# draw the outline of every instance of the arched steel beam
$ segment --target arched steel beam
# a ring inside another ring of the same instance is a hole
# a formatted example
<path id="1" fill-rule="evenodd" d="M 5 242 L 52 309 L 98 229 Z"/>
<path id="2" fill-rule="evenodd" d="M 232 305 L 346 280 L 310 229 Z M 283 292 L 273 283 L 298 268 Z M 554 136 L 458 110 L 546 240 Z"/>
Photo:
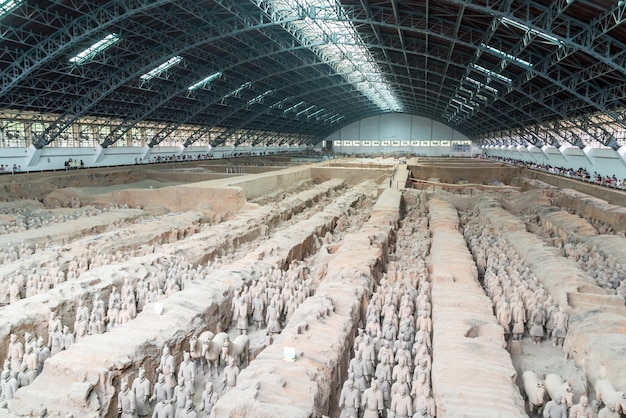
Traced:
<path id="1" fill-rule="evenodd" d="M 306 63 L 302 66 L 293 67 L 293 58 L 305 59 L 296 55 L 300 50 L 304 51 L 304 48 L 300 47 L 285 48 L 281 45 L 275 44 L 270 44 L 268 48 L 262 52 L 256 49 L 248 55 L 239 55 L 225 59 L 217 55 L 207 55 L 211 62 L 215 63 L 219 63 L 218 67 L 224 72 L 236 69 L 242 65 L 248 63 L 269 58 L 273 59 L 275 64 L 281 62 L 281 68 L 286 69 L 279 73 L 273 68 L 268 68 L 265 74 L 254 73 L 254 77 L 250 77 L 247 81 L 253 85 L 258 84 L 265 84 L 266 80 L 279 74 L 288 72 L 292 73 L 300 68 L 311 69 L 315 66 L 327 67 L 324 65 L 318 65 L 315 63 Z M 152 100 L 140 109 L 138 109 L 144 113 L 135 115 L 134 122 L 129 120 L 129 126 L 140 121 L 144 119 L 157 108 L 162 106 L 173 98 L 185 92 L 186 85 L 182 86 L 178 83 L 171 86 L 168 90 L 155 94 Z M 219 90 L 220 94 L 215 96 L 209 103 L 209 105 L 216 104 L 220 102 L 228 92 L 239 87 L 246 80 L 243 76 L 235 83 L 230 83 L 228 88 Z M 112 133 L 108 141 L 114 143 L 116 134 Z M 323 73 L 325 79 L 332 75 L 332 73 Z M 289 57 L 281 57 L 286 52 L 292 53 Z M 206 105 L 202 104 L 198 107 L 205 109 Z M 192 109 L 191 113 L 197 113 Z"/>
<path id="2" fill-rule="evenodd" d="M 247 116 L 239 125 L 232 127 L 219 135 L 219 139 L 220 143 L 226 142 L 230 137 L 239 131 L 246 128 L 247 126 L 266 115 L 271 115 L 267 108 L 262 108 L 257 111 L 251 115 L 247 115 Z M 326 96 L 334 103 L 338 102 L 336 100 L 332 100 L 334 96 L 331 94 Z M 434 91 L 428 90 L 418 87 L 417 90 L 425 90 L 426 92 L 430 91 L 430 92 L 434 93 Z M 362 112 L 358 112 L 359 118 L 364 116 Z M 374 114 L 383 112 L 373 112 Z M 432 115 L 428 116 L 433 119 Z M 405 86 L 410 88 L 410 85 Z M 289 121 L 285 123 L 292 123 Z"/>
<path id="3" fill-rule="evenodd" d="M 318 80 L 325 81 L 331 73 L 327 74 L 321 73 L 318 77 L 306 79 L 304 73 L 300 78 L 292 77 L 287 77 L 285 81 L 286 84 L 281 84 L 281 88 L 289 90 L 302 91 L 302 84 L 305 83 L 309 84 Z M 319 92 L 319 95 L 327 99 L 332 97 L 325 93 L 325 90 L 329 90 L 339 96 L 344 93 L 342 92 L 338 94 L 334 90 L 342 84 L 350 87 L 350 83 L 342 82 L 344 83 L 328 85 L 328 83 L 319 85 L 314 89 Z M 259 82 L 265 84 L 270 77 L 274 77 L 283 74 L 290 74 L 300 69 L 308 69 L 314 64 L 293 68 L 289 68 L 285 71 L 281 72 L 275 72 L 260 79 L 254 80 L 252 84 Z M 218 103 L 223 99 L 218 96 L 215 100 L 199 106 L 197 109 L 190 109 L 190 114 L 188 119 L 190 119 L 207 108 Z M 353 98 L 346 98 L 346 108 L 354 108 Z M 436 93 L 435 91 L 420 89 L 428 93 Z M 306 80 L 302 81 L 293 81 L 301 78 Z M 322 62 L 316 65 L 325 66 Z M 244 105 L 236 110 L 247 107 Z M 407 87 L 409 86 L 399 85 L 399 87 Z M 161 137 L 161 141 L 167 137 Z M 293 80 L 290 84 L 288 80 Z M 181 122 L 182 124 L 186 122 Z"/>
<path id="4" fill-rule="evenodd" d="M 335 105 L 343 100 L 346 104 L 346 110 L 354 101 L 350 98 L 341 97 L 345 95 L 343 91 L 336 92 L 338 86 L 344 85 L 348 87 L 353 85 L 345 80 L 342 83 L 330 85 L 321 85 L 316 89 L 320 95 Z M 263 108 L 251 117 L 246 114 L 245 122 L 230 128 L 227 133 L 220 135 L 221 142 L 227 141 L 229 137 L 258 118 L 266 114 L 267 108 Z M 217 120 L 210 124 L 210 126 L 219 125 L 246 106 L 244 105 L 240 108 L 235 109 L 227 115 L 223 115 Z M 208 127 L 206 128 L 198 128 L 197 133 L 188 140 L 186 145 L 192 144 L 194 139 L 204 136 L 205 130 L 211 129 Z M 298 81 L 286 86 L 284 88 L 297 90 L 302 83 Z M 436 119 L 433 114 L 428 116 L 432 119 Z M 306 80 L 307 84 L 316 80 Z M 357 111 L 358 114 L 362 115 L 362 111 Z M 434 91 L 428 90 L 424 91 L 434 93 Z M 402 86 L 399 87 L 410 87 L 410 85 Z M 319 79 L 324 80 L 324 75 Z M 373 112 L 377 114 L 382 112 Z M 443 119 L 439 120 L 444 123 Z"/>
<path id="5" fill-rule="evenodd" d="M 139 54 L 139 60 L 120 67 L 118 71 L 106 78 L 99 87 L 93 89 L 72 108 L 68 110 L 59 118 L 58 122 L 48 127 L 45 133 L 46 136 L 36 145 L 43 146 L 51 142 L 65 129 L 81 116 L 87 113 L 93 104 L 105 98 L 108 93 L 120 87 L 163 62 L 163 60 L 178 54 L 183 54 L 191 49 L 188 45 L 196 45 L 200 42 L 206 43 L 237 36 L 246 32 L 256 31 L 262 27 L 273 27 L 275 23 L 262 19 L 257 27 L 244 26 L 236 17 L 227 21 L 209 13 L 190 0 L 187 5 L 199 13 L 198 17 L 208 21 L 207 25 L 200 28 L 189 25 L 181 28 L 182 35 L 176 39 L 156 49 L 152 48 L 143 54 Z"/>
<path id="6" fill-rule="evenodd" d="M 498 95 L 502 97 L 514 91 L 526 99 L 521 103 L 519 99 L 515 100 L 510 100 L 506 102 L 508 106 L 517 109 L 522 109 L 527 106 L 540 103 L 542 108 L 549 110 L 551 112 L 550 119 L 554 119 L 557 117 L 564 119 L 570 117 L 567 113 L 569 109 L 562 107 L 557 108 L 544 100 L 546 94 L 554 94 L 563 91 L 563 86 L 567 87 L 569 91 L 573 91 L 578 92 L 580 83 L 584 83 L 589 86 L 588 80 L 579 79 L 587 75 L 589 80 L 596 73 L 591 69 L 587 71 L 583 71 L 583 74 L 571 72 L 564 69 L 559 69 L 559 74 L 565 74 L 559 83 L 555 83 L 547 88 L 539 89 L 533 93 L 529 93 L 528 89 L 534 86 L 527 84 L 529 80 L 539 75 L 537 72 L 530 70 L 515 79 L 504 93 Z M 547 55 L 535 67 L 542 68 L 547 73 L 555 59 L 564 59 L 560 56 L 564 53 L 558 49 Z M 610 137 L 610 133 L 604 129 L 600 127 L 601 134 L 591 133 L 589 134 L 601 143 L 604 143 L 611 140 L 604 140 L 605 137 Z M 494 109 L 494 102 L 485 109 L 484 112 Z M 579 146 L 582 141 L 579 136 L 575 140 L 575 145 Z M 512 51 L 519 50 L 522 46 L 518 44 L 510 50 Z M 576 94 L 577 100 L 581 99 L 580 94 Z M 539 116 L 539 112 L 533 112 L 533 115 Z M 581 114 L 581 122 L 584 122 L 584 116 Z M 618 118 L 617 115 L 611 115 L 614 119 Z M 594 102 L 598 107 L 602 104 Z M 589 95 L 583 96 L 589 98 Z M 467 115 L 468 118 L 473 115 Z M 459 124 L 464 123 L 461 120 Z"/>
<path id="7" fill-rule="evenodd" d="M 29 76 L 43 64 L 64 55 L 78 44 L 91 39 L 108 28 L 132 16 L 172 2 L 172 0 L 110 0 L 105 2 L 82 2 L 80 7 L 86 7 L 90 10 L 76 18 L 53 14 L 48 10 L 43 10 L 37 6 L 30 6 L 27 1 L 25 14 L 28 18 L 39 23 L 37 16 L 48 22 L 59 19 L 65 23 L 59 29 L 51 34 L 36 34 L 22 27 L 3 27 L 3 38 L 14 40 L 23 45 L 30 45 L 31 48 L 15 56 L 14 62 L 0 72 L 0 97 L 8 92 Z M 54 2 L 49 8 L 55 7 Z"/>
<path id="8" fill-rule="evenodd" d="M 528 95 L 527 91 L 536 87 L 528 82 L 538 75 L 528 70 L 522 76 L 518 76 L 504 92 L 499 94 L 498 99 L 513 91 L 522 92 L 526 98 L 525 102 L 528 104 L 533 103 L 540 103 L 542 106 L 553 110 L 555 115 L 566 116 L 562 111 L 555 110 L 556 106 L 546 104 L 545 100 L 546 94 L 554 94 L 562 91 L 561 85 L 557 84 L 552 85 L 547 88 L 536 88 L 536 93 Z M 562 46 L 558 46 L 549 53 L 545 55 L 537 66 L 543 69 L 546 74 L 552 67 L 569 56 L 575 51 L 571 48 L 566 48 Z M 589 80 L 598 74 L 595 68 L 586 68 L 582 72 L 577 72 L 575 75 L 571 73 L 563 82 L 573 90 L 577 90 L 581 83 Z M 510 55 L 515 56 L 525 48 L 528 43 L 527 35 L 519 42 L 509 50 Z M 499 68 L 492 69 L 496 74 L 503 68 L 500 64 Z M 522 107 L 511 101 L 510 101 L 511 106 Z M 595 67 L 606 64 L 598 63 Z M 582 77 L 589 75 L 586 80 Z M 598 101 L 594 103 L 602 105 Z"/>
<path id="9" fill-rule="evenodd" d="M 516 57 L 525 50 L 530 43 L 531 39 L 531 35 L 527 32 L 515 45 L 512 49 L 507 50 L 511 55 Z M 495 34 L 501 22 L 499 18 L 491 14 L 491 23 L 485 37 L 480 44 L 489 45 L 491 39 Z M 557 13 L 548 13 L 544 12 L 539 18 L 547 24 L 552 24 L 556 18 L 562 15 L 565 11 L 567 4 L 564 7 L 559 9 Z M 471 63 L 467 67 L 466 76 L 469 76 L 472 69 L 472 65 L 476 65 L 483 52 L 479 47 L 476 51 Z M 501 74 L 508 63 L 506 60 L 501 60 L 497 68 L 492 70 L 496 74 Z M 478 109 L 461 118 L 458 124 L 461 124 L 463 120 L 476 114 Z M 523 77 L 516 77 L 517 87 L 521 87 L 526 80 L 520 81 Z M 503 98 L 503 94 L 498 93 L 496 100 Z M 515 89 L 508 87 L 505 91 L 509 93 Z M 503 2 L 498 10 L 500 12 L 505 5 Z M 491 80 L 490 75 L 486 79 Z M 465 5 L 461 6 L 465 9 Z"/>
<path id="10" fill-rule="evenodd" d="M 528 71 L 524 76 L 518 77 L 506 89 L 504 94 L 500 93 L 496 96 L 496 100 L 503 100 L 504 96 L 514 90 L 533 100 L 533 104 L 540 104 L 543 108 L 547 107 L 543 101 L 529 96 L 523 89 L 523 85 L 530 80 Z M 528 33 L 514 46 L 507 50 L 513 56 L 518 56 L 527 46 L 530 42 Z M 550 24 L 565 11 L 565 8 L 561 8 L 558 14 L 553 14 L 544 12 L 539 18 L 545 23 Z M 544 62 L 552 62 L 554 64 L 560 60 L 564 59 L 565 56 L 561 50 L 559 54 L 552 54 L 558 59 L 554 61 L 551 55 L 544 58 Z M 466 120 L 477 114 L 479 110 L 475 110 L 461 117 L 457 124 L 461 125 Z M 491 103 L 485 108 L 481 108 L 480 113 L 485 114 L 496 107 Z M 490 32 L 494 33 L 500 20 L 493 19 Z M 493 70 L 495 74 L 499 74 L 504 68 L 505 61 L 502 59 L 500 67 Z M 514 106 L 511 101 L 505 101 L 508 107 L 519 109 L 524 109 L 524 106 Z M 549 109 L 555 114 L 560 113 L 555 109 Z M 538 114 L 533 112 L 533 116 Z M 468 65 L 468 74 L 470 70 Z M 487 41 L 482 43 L 488 44 Z"/>
<path id="11" fill-rule="evenodd" d="M 611 30 L 626 21 L 626 3 L 620 2 L 612 4 L 610 8 L 587 24 L 562 13 L 565 9 L 571 5 L 572 0 L 557 0 L 551 1 L 549 6 L 545 6 L 538 2 L 526 2 L 498 1 L 489 3 L 479 2 L 472 0 L 445 0 L 447 3 L 479 12 L 486 16 L 490 16 L 513 19 L 535 30 L 550 34 L 567 46 L 582 51 L 622 72 L 626 72 L 626 44 L 614 38 L 606 36 Z M 344 15 L 348 21 L 359 24 L 368 23 L 372 19 L 377 20 L 378 24 L 388 27 L 422 27 L 424 15 L 411 11 L 405 11 L 402 22 L 395 22 L 392 9 L 385 5 L 377 5 L 371 6 L 371 13 L 366 13 L 361 7 L 353 5 L 343 5 Z M 332 15 L 324 16 L 324 9 L 318 9 L 316 13 L 316 18 L 335 19 Z M 533 8 L 543 11 L 540 16 L 533 16 Z M 556 16 L 562 21 L 556 27 L 552 26 Z M 480 36 L 477 32 L 469 39 L 475 39 Z M 621 51 L 617 55 L 610 51 Z"/>
<path id="12" fill-rule="evenodd" d="M 269 58 L 273 54 L 275 54 L 283 51 L 285 49 L 281 48 L 280 50 L 273 49 L 271 51 L 258 56 L 253 58 L 257 59 L 265 59 Z M 155 106 L 153 101 L 149 106 L 144 106 L 148 108 L 148 112 L 152 111 L 154 107 L 158 107 L 169 100 L 171 98 L 167 98 L 160 103 Z M 134 118 L 138 121 L 145 119 L 146 115 L 142 115 L 144 116 Z M 115 140 L 112 133 L 110 137 L 109 142 L 111 143 L 115 142 Z M 220 57 L 213 57 L 210 61 L 215 61 Z M 240 59 L 238 64 L 242 64 L 245 60 Z M 433 57 L 436 59 L 440 59 L 440 57 Z M 455 65 L 459 65 L 456 62 Z M 132 124 L 130 121 L 129 124 Z M 217 66 L 221 68 L 221 66 Z M 123 134 L 123 132 L 120 133 Z M 298 48 L 293 48 L 296 49 Z M 174 94 L 176 93 L 171 93 Z"/>
<path id="13" fill-rule="evenodd" d="M 531 28 L 554 36 L 565 45 L 584 52 L 599 61 L 604 62 L 616 70 L 626 74 L 626 43 L 611 37 L 607 36 L 610 31 L 626 21 L 626 3 L 620 1 L 612 4 L 608 9 L 588 23 L 582 22 L 569 15 L 564 15 L 563 11 L 572 4 L 572 0 L 552 0 L 549 6 L 545 6 L 538 2 L 522 2 L 514 11 L 509 3 L 506 11 L 497 10 L 471 0 L 445 0 L 449 3 L 463 6 L 469 9 L 496 16 L 500 18 L 505 17 L 515 20 Z M 538 17 L 533 16 L 532 9 L 538 9 L 542 11 L 542 15 Z M 554 26 L 555 22 L 554 15 L 564 22 Z M 621 51 L 616 55 L 610 51 Z"/>
<path id="14" fill-rule="evenodd" d="M 316 90 L 327 88 L 328 89 L 332 89 L 337 85 L 332 85 L 334 86 L 330 86 L 322 87 L 324 86 L 318 87 L 317 86 Z M 301 87 L 297 84 L 295 85 L 291 85 L 288 87 L 300 90 L 299 87 Z M 430 114 L 429 114 L 425 116 L 427 116 L 432 118 L 433 119 L 439 119 Z M 446 123 L 446 121 L 440 118 L 440 122 L 445 123 Z M 398 86 L 401 87 L 411 87 L 409 86 Z M 353 107 L 353 103 L 350 103 L 351 107 Z M 199 136 L 202 136 L 202 133 L 199 133 Z M 329 96 L 325 95 L 323 95 L 327 97 Z"/>
<path id="15" fill-rule="evenodd" d="M 464 28 L 463 36 L 463 40 L 453 38 L 442 29 L 438 32 L 431 29 L 424 29 L 418 26 L 412 27 L 406 26 L 408 22 L 415 25 L 415 22 L 424 16 L 405 14 L 406 21 L 400 22 L 394 22 L 393 19 L 389 19 L 389 10 L 385 10 L 386 14 L 381 14 L 385 20 L 377 21 L 376 24 L 391 28 L 397 28 L 398 26 L 407 31 L 425 34 L 437 37 L 451 43 L 457 43 L 476 50 L 481 48 L 480 43 L 482 32 L 473 28 Z M 611 112 L 568 87 L 563 85 L 559 80 L 546 71 L 541 71 L 534 66 L 529 70 L 533 74 L 541 76 L 563 87 L 563 90 L 577 97 L 582 101 L 587 103 L 591 106 L 595 107 L 610 114 Z M 460 4 L 464 4 L 468 8 L 479 10 L 488 15 L 503 17 L 516 18 L 510 13 L 504 13 L 492 8 L 473 4 L 471 1 L 458 1 L 450 0 L 451 3 Z M 365 16 L 362 10 L 348 7 L 347 20 L 353 23 L 362 24 L 366 22 Z M 621 61 L 612 60 L 611 57 L 603 56 L 601 60 L 613 66 L 614 68 L 624 70 L 624 66 L 620 65 Z M 572 46 L 587 52 L 593 52 L 587 50 L 581 45 L 571 41 L 566 42 L 563 40 L 566 45 Z M 537 27 L 530 22 L 523 21 L 522 23 L 527 24 L 539 30 L 544 30 Z M 616 121 L 626 124 L 626 121 L 621 121 L 618 115 L 613 114 Z M 341 20 L 328 15 L 327 19 L 332 20 Z M 538 60 L 543 58 L 533 53 L 531 54 Z M 375 17 L 382 10 L 380 9 L 373 13 Z M 446 29 L 446 20 L 440 22 Z M 544 65 L 551 66 L 551 62 Z M 350 9 L 354 12 L 351 16 Z M 559 72 L 559 67 L 555 69 Z M 315 17 L 320 18 L 319 14 Z M 467 42 L 465 39 L 471 39 Z M 506 41 L 500 41 L 504 44 Z M 591 54 L 594 56 L 599 54 Z"/>

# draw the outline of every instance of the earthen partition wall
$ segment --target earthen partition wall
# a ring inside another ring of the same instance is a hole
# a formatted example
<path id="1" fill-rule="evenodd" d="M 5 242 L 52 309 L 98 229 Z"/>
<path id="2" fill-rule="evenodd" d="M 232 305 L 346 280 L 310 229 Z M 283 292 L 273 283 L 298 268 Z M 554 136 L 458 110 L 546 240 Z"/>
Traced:
<path id="1" fill-rule="evenodd" d="M 163 246 L 159 253 L 134 258 L 129 261 L 90 270 L 82 274 L 78 279 L 67 282 L 43 294 L 19 301 L 0 310 L 0 356 L 4 355 L 11 333 L 29 332 L 38 335 L 45 335 L 49 314 L 54 311 L 64 323 L 73 323 L 77 304 L 80 298 L 86 298 L 90 304 L 94 294 L 98 294 L 103 298 L 107 298 L 112 286 L 120 288 L 125 279 L 133 283 L 153 272 L 149 266 L 161 258 L 172 260 L 183 255 L 189 263 L 204 263 L 223 253 L 228 248 L 234 248 L 241 243 L 249 241 L 263 234 L 282 219 L 288 219 L 293 213 L 297 213 L 323 196 L 343 186 L 344 182 L 338 179 L 328 181 L 284 199 L 278 206 L 265 206 L 252 211 L 240 213 L 235 220 L 214 225 L 186 240 Z M 150 230 L 136 231 L 137 225 L 119 229 L 100 235 L 96 241 L 90 236 L 72 243 L 71 248 L 86 251 L 95 245 L 101 251 L 108 249 L 112 252 L 126 249 L 130 245 L 140 246 L 150 242 L 164 232 L 160 226 L 163 222 L 169 229 L 176 225 L 171 217 L 164 222 L 157 221 L 152 223 Z M 70 261 L 64 250 L 60 255 L 54 252 L 28 259 L 30 269 L 57 261 L 64 265 Z M 0 267 L 0 273 L 10 275 L 17 269 L 24 267 L 19 263 L 13 263 Z M 181 214 L 181 221 L 190 220 L 190 214 Z M 111 222 L 111 216 L 104 219 Z M 85 219 L 83 223 L 88 223 L 89 219 Z M 120 234 L 125 237 L 122 241 Z"/>
<path id="2" fill-rule="evenodd" d="M 494 228 L 501 231 L 503 236 L 516 251 L 559 305 L 564 306 L 570 317 L 569 329 L 564 348 L 567 352 L 585 372 L 589 381 L 593 384 L 599 379 L 608 379 L 617 390 L 626 390 L 626 359 L 623 354 L 626 350 L 626 309 L 622 296 L 608 294 L 572 260 L 563 257 L 557 249 L 547 245 L 537 236 L 526 231 L 523 223 L 515 216 L 503 209 L 495 202 L 484 201 L 477 205 L 481 214 L 490 220 Z M 513 229 L 511 225 L 520 225 Z"/>
<path id="3" fill-rule="evenodd" d="M 274 266 L 285 266 L 292 257 L 301 257 L 311 249 L 315 236 L 322 236 L 334 226 L 340 216 L 374 187 L 369 181 L 353 188 L 337 198 L 322 211 L 272 237 L 240 261 L 211 273 L 205 280 L 194 281 L 183 290 L 164 300 L 165 315 L 158 315 L 150 305 L 134 320 L 108 333 L 90 336 L 48 360 L 42 373 L 33 384 L 18 391 L 11 407 L 14 413 L 28 416 L 41 405 L 47 405 L 51 413 L 72 412 L 79 417 L 111 416 L 110 403 L 122 376 L 131 376 L 140 365 L 144 366 L 152 379 L 162 347 L 167 344 L 178 354 L 190 335 L 208 329 L 214 331 L 223 330 L 230 322 L 232 292 L 254 276 Z M 258 227 L 251 227 L 250 222 L 254 216 L 249 213 L 219 225 L 224 229 L 221 234 L 213 228 L 204 238 L 212 238 L 214 244 L 226 238 L 233 240 L 238 232 L 249 235 L 251 230 L 272 224 L 272 217 L 261 208 L 262 216 L 254 222 Z M 199 233 L 197 239 L 174 246 L 171 251 L 189 256 L 191 260 L 203 257 L 201 249 L 194 248 L 202 238 Z M 287 217 L 288 206 L 278 211 L 271 209 L 275 217 Z M 339 181 L 335 180 L 323 185 L 321 189 L 334 188 Z M 313 191 L 305 191 L 304 195 L 314 195 Z M 294 199 L 294 204 L 303 204 L 299 199 Z M 204 251 L 215 251 L 215 247 L 208 250 L 205 243 Z"/>
<path id="4" fill-rule="evenodd" d="M 432 382 L 438 418 L 471 417 L 483 418 L 494 417 L 525 417 L 524 404 L 518 388 L 515 383 L 516 373 L 509 354 L 506 350 L 503 332 L 493 313 L 491 303 L 478 282 L 477 268 L 460 232 L 457 210 L 450 204 L 442 200 L 432 199 L 428 203 L 430 228 L 432 232 L 431 256 L 433 348 Z"/>
<path id="5" fill-rule="evenodd" d="M 386 189 L 380 196 L 369 220 L 358 232 L 346 236 L 334 259 L 329 263 L 326 276 L 314 296 L 309 298 L 297 309 L 288 325 L 271 346 L 267 348 L 240 374 L 237 386 L 223 397 L 215 407 L 216 417 L 292 418 L 318 417 L 328 413 L 331 404 L 336 405 L 337 401 L 335 397 L 346 375 L 355 334 L 365 310 L 364 301 L 370 297 L 374 284 L 382 273 L 387 254 L 400 218 L 401 191 Z M 295 347 L 297 355 L 295 362 L 283 361 L 283 351 L 285 347 Z"/>

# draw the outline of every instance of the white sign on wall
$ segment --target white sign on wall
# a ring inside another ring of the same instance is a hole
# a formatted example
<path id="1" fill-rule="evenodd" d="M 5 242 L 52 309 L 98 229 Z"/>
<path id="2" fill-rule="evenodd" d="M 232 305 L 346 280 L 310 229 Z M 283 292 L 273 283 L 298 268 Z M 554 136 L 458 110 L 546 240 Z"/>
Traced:
<path id="1" fill-rule="evenodd" d="M 371 141 L 363 141 L 361 142 L 362 146 L 366 147 L 370 147 L 371 145 Z"/>
<path id="2" fill-rule="evenodd" d="M 390 146 L 390 141 L 382 141 L 382 146 Z"/>
<path id="3" fill-rule="evenodd" d="M 342 145 L 345 146 L 352 146 L 352 141 L 348 141 L 344 140 Z"/>
<path id="4" fill-rule="evenodd" d="M 420 146 L 420 141 L 411 141 L 411 146 Z"/>
<path id="5" fill-rule="evenodd" d="M 400 146 L 400 141 L 391 141 L 391 146 L 398 147 Z"/>
<path id="6" fill-rule="evenodd" d="M 450 141 L 441 141 L 441 146 L 450 146 Z"/>
<path id="7" fill-rule="evenodd" d="M 372 146 L 378 147 L 379 145 L 380 147 L 380 141 L 372 141 Z"/>
<path id="8" fill-rule="evenodd" d="M 421 146 L 425 146 L 427 147 L 431 145 L 429 141 L 421 141 Z"/>
<path id="9" fill-rule="evenodd" d="M 401 144 L 399 144 L 403 147 L 405 147 L 409 146 L 409 141 L 401 141 Z"/>
<path id="10" fill-rule="evenodd" d="M 453 152 L 460 153 L 469 153 L 471 150 L 470 143 L 459 142 L 457 143 L 453 143 L 452 147 L 453 151 Z"/>
<path id="11" fill-rule="evenodd" d="M 431 141 L 431 146 L 440 146 L 440 141 Z"/>

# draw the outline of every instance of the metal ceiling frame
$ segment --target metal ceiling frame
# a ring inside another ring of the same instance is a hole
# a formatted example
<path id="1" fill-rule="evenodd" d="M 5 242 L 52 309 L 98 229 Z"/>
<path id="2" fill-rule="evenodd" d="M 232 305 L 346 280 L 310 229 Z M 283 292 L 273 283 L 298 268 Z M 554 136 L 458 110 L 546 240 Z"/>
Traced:
<path id="1" fill-rule="evenodd" d="M 15 25 L 5 25 L 0 43 L 0 63 L 8 63 L 0 72 L 0 107 L 47 113 L 59 108 L 59 115 L 34 142 L 35 147 L 44 147 L 87 116 L 103 117 L 124 115 L 100 144 L 109 147 L 146 120 L 161 121 L 162 126 L 149 143 L 155 147 L 182 126 L 197 125 L 186 146 L 223 126 L 211 144 L 220 145 L 239 135 L 239 142 L 272 140 L 279 132 L 313 142 L 357 120 L 381 113 L 368 98 L 311 51 L 316 45 L 272 19 L 274 13 L 264 0 L 177 0 L 109 0 L 105 2 L 74 1 L 36 4 L 26 3 L 11 13 Z M 407 113 L 428 117 L 452 127 L 478 143 L 509 135 L 511 143 L 539 145 L 562 141 L 581 147 L 591 140 L 618 149 L 613 127 L 626 127 L 626 43 L 612 35 L 626 23 L 626 2 L 616 2 L 589 20 L 590 11 L 570 0 L 554 0 L 547 4 L 523 0 L 429 0 L 419 3 L 337 0 L 343 11 L 338 15 L 318 6 L 299 11 L 299 16 L 348 22 L 354 26 Z M 121 30 L 120 44 L 88 65 L 69 65 L 67 57 L 108 32 Z M 148 83 L 138 78 L 172 56 L 184 56 L 181 66 Z M 224 76 L 205 89 L 190 93 L 186 87 L 212 71 L 221 71 Z M 302 101 L 318 106 L 305 113 L 283 112 L 282 105 Z M 467 77 L 494 88 L 497 94 L 467 83 Z M 270 89 L 273 95 L 251 105 L 246 102 Z M 236 96 L 226 96 L 247 81 L 250 87 Z M 345 43 L 347 38 L 340 33 L 324 42 Z M 556 40 L 551 44 L 539 36 L 543 32 Z M 230 42 L 246 46 L 230 52 Z M 163 37 L 161 44 L 140 42 Z M 518 23 L 503 27 L 505 17 Z M 533 66 L 521 66 L 516 57 L 527 61 Z M 487 69 L 478 73 L 473 64 Z M 503 51 L 502 57 L 492 51 Z"/>

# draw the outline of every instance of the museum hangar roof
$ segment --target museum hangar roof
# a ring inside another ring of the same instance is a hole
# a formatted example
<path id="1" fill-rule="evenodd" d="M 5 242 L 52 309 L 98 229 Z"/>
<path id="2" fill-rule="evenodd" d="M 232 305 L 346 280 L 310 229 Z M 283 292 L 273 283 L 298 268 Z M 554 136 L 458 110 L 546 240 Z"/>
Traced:
<path id="1" fill-rule="evenodd" d="M 154 145 L 181 124 L 223 128 L 211 145 L 219 145 L 236 133 L 251 130 L 292 134 L 302 142 L 313 144 L 346 125 L 368 117 L 396 111 L 427 117 L 452 127 L 478 143 L 488 143 L 496 136 L 515 137 L 539 146 L 559 139 L 580 145 L 581 133 L 606 145 L 614 145 L 614 132 L 626 126 L 625 110 L 626 94 L 626 2 L 622 0 L 423 0 L 419 1 L 383 0 L 121 0 L 99 1 L 69 0 L 0 0 L 0 111 L 54 114 L 56 118 L 32 141 L 37 147 L 45 146 L 85 116 L 121 120 L 119 126 L 102 138 L 103 147 L 114 144 L 121 133 L 146 121 L 162 123 L 162 131 L 150 144 Z"/>

